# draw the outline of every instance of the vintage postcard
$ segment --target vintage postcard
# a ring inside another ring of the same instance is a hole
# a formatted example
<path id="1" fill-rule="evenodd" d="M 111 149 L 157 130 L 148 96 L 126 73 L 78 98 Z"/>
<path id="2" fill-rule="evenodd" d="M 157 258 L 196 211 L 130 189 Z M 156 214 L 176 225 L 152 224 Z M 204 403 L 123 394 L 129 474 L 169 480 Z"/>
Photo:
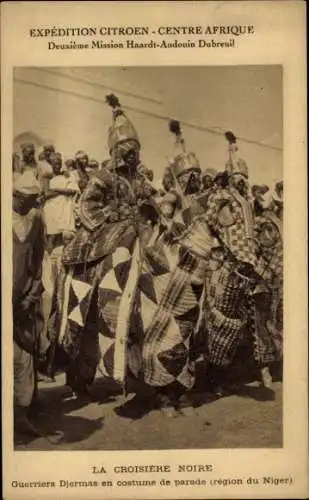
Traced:
<path id="1" fill-rule="evenodd" d="M 2 2 L 1 130 L 2 296 L 2 422 L 4 499 L 34 498 L 49 499 L 302 498 L 308 497 L 307 227 L 305 2 L 297 1 L 84 2 Z"/>

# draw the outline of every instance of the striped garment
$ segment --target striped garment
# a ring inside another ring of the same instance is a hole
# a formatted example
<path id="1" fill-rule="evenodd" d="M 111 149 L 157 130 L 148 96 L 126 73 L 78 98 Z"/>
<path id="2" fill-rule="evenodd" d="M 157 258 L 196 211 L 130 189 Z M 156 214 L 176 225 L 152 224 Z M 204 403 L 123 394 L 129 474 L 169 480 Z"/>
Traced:
<path id="1" fill-rule="evenodd" d="M 222 242 L 229 251 L 229 256 L 224 265 L 216 271 L 209 272 L 206 281 L 206 297 L 205 310 L 209 361 L 214 365 L 225 367 L 232 363 L 235 352 L 245 336 L 252 338 L 254 358 L 259 366 L 267 365 L 275 360 L 274 347 L 271 330 L 265 320 L 260 303 L 252 292 L 262 275 L 257 253 L 258 247 L 254 238 L 254 221 L 252 211 L 248 202 L 233 188 L 229 188 L 215 191 L 208 198 L 208 207 L 205 216 L 210 226 L 219 236 Z M 220 211 L 223 206 L 229 206 L 232 224 L 224 226 L 220 224 Z M 240 267 L 244 264 L 249 264 L 250 275 L 241 275 Z"/>
<path id="2" fill-rule="evenodd" d="M 80 200 L 79 217 L 81 226 L 71 241 L 66 245 L 63 255 L 63 265 L 68 266 L 95 261 L 106 256 L 115 251 L 117 244 L 123 233 L 130 232 L 132 227 L 136 225 L 140 219 L 139 203 L 150 198 L 153 191 L 152 187 L 140 174 L 133 179 L 131 184 L 123 177 L 104 169 L 96 174 L 89 183 Z"/>
<path id="3" fill-rule="evenodd" d="M 208 196 L 207 205 L 205 216 L 210 227 L 218 235 L 237 261 L 249 264 L 255 267 L 257 263 L 256 254 L 256 245 L 254 241 L 254 222 L 252 209 L 250 203 L 238 193 L 236 189 L 230 188 L 226 189 L 219 189 L 213 192 Z M 228 206 L 233 222 L 229 225 L 224 226 L 220 219 L 220 215 L 221 211 L 224 206 Z"/>
<path id="4" fill-rule="evenodd" d="M 206 323 L 208 344 L 209 360 L 213 365 L 225 367 L 229 365 L 232 361 L 237 348 L 245 335 L 245 330 L 247 322 L 247 316 L 245 308 L 245 303 L 250 284 L 248 280 L 235 273 L 232 266 L 228 261 L 223 266 L 215 271 L 207 273 L 206 286 L 206 302 L 205 306 L 206 314 Z"/>
<path id="5" fill-rule="evenodd" d="M 197 284 L 193 276 L 198 264 L 198 259 L 186 251 L 176 267 L 170 271 L 152 278 L 154 293 L 151 297 L 144 287 L 140 286 L 142 319 L 144 327 L 143 357 L 143 373 L 146 383 L 153 386 L 163 386 L 176 382 L 187 389 L 192 387 L 194 383 L 194 368 L 190 357 L 193 338 L 195 330 L 195 326 L 199 316 L 199 303 L 203 288 L 202 283 Z M 160 280 L 163 285 L 160 291 Z"/>
<path id="6" fill-rule="evenodd" d="M 257 326 L 265 337 L 265 331 L 267 331 L 272 343 L 275 347 L 275 359 L 281 359 L 283 354 L 283 252 L 282 223 L 272 211 L 265 211 L 263 214 L 255 219 L 255 227 L 256 237 L 260 247 L 260 253 L 257 267 L 263 279 L 267 292 L 267 304 L 270 306 L 261 314 L 261 307 L 257 307 Z"/>

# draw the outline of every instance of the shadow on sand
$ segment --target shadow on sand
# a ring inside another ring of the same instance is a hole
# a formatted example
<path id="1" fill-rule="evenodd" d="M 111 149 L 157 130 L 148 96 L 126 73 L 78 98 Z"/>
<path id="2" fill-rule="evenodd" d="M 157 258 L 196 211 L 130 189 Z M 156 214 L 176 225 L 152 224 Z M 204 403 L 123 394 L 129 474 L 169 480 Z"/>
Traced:
<path id="1" fill-rule="evenodd" d="M 58 444 L 73 443 L 83 441 L 90 437 L 95 432 L 103 428 L 104 422 L 103 418 L 99 418 L 95 420 L 91 420 L 80 416 L 71 416 L 65 415 L 54 412 L 53 414 L 45 415 L 31 420 L 42 435 L 42 437 L 38 438 L 23 434 L 15 433 L 15 446 L 26 446 L 36 440 L 37 442 L 37 446 L 32 446 L 31 450 L 42 449 L 42 439 L 47 441 L 48 448 L 52 448 Z"/>
<path id="2" fill-rule="evenodd" d="M 112 380 L 102 378 L 97 380 L 90 389 L 90 398 L 85 400 L 73 398 L 71 391 L 67 386 L 53 383 L 44 383 L 40 385 L 39 392 L 40 398 L 38 407 L 32 411 L 30 417 L 43 437 L 39 438 L 16 433 L 14 437 L 15 445 L 20 449 L 32 443 L 31 449 L 42 449 L 42 439 L 46 439 L 50 444 L 46 447 L 53 450 L 57 442 L 57 436 L 54 441 L 48 437 L 60 433 L 59 443 L 66 444 L 80 442 L 86 440 L 94 433 L 104 427 L 104 418 L 89 418 L 79 415 L 69 415 L 82 409 L 92 403 L 99 405 L 111 403 L 114 412 L 120 417 L 133 420 L 138 420 L 157 408 L 156 392 L 151 391 L 139 380 L 130 380 L 127 389 L 127 397 L 123 401 L 121 397 L 123 392 L 121 387 Z M 228 391 L 223 395 L 227 397 L 233 395 L 244 398 L 249 398 L 259 401 L 273 401 L 275 397 L 274 392 L 259 385 L 251 385 L 258 380 L 256 371 L 249 365 L 241 366 L 234 363 L 234 371 L 230 373 L 232 381 L 237 382 L 237 388 Z M 215 402 L 218 398 L 211 388 L 207 374 L 207 368 L 203 363 L 197 367 L 197 382 L 190 394 L 193 408 L 197 408 Z M 272 373 L 273 381 L 282 381 L 282 364 L 273 366 Z M 38 443 L 34 443 L 35 439 Z"/>
<path id="3" fill-rule="evenodd" d="M 70 415 L 70 413 L 78 411 L 92 403 L 103 404 L 115 401 L 116 397 L 119 393 L 119 388 L 100 380 L 91 388 L 90 399 L 79 399 L 72 397 L 72 392 L 66 385 L 61 386 L 48 383 L 44 383 L 39 389 L 39 401 L 29 410 L 29 417 L 41 435 L 43 436 L 40 438 L 22 433 L 16 432 L 14 438 L 15 446 L 26 446 L 33 442 L 31 449 L 35 449 L 34 440 L 38 441 L 38 449 L 41 449 L 42 439 L 45 439 L 49 444 L 48 448 L 53 448 L 53 445 L 60 444 L 81 442 L 87 439 L 94 433 L 104 427 L 104 418 L 89 419 L 80 415 Z"/>

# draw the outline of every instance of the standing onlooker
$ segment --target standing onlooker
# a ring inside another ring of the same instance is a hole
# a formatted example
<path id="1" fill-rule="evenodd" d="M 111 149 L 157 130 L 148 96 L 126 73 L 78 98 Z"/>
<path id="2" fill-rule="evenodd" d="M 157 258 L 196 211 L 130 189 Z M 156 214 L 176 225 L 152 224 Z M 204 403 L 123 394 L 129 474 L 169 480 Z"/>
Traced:
<path id="1" fill-rule="evenodd" d="M 37 386 L 37 380 L 36 367 L 39 351 L 43 352 L 47 349 L 40 337 L 40 328 L 41 324 L 39 310 L 41 296 L 43 289 L 41 278 L 42 261 L 44 250 L 44 229 L 40 214 L 35 208 L 40 191 L 38 182 L 34 180 L 32 172 L 28 170 L 21 174 L 14 183 L 13 198 L 13 316 L 14 360 L 14 422 L 16 430 L 36 435 L 40 434 L 28 419 L 28 409 L 36 394 Z"/>
<path id="2" fill-rule="evenodd" d="M 49 190 L 46 194 L 45 198 L 44 213 L 44 217 L 46 228 L 46 232 L 47 236 L 57 235 L 61 235 L 64 231 L 68 231 L 74 229 L 73 220 L 73 204 L 74 196 L 79 193 L 79 189 L 77 179 L 72 173 L 72 169 L 62 169 L 62 158 L 60 153 L 54 153 L 50 156 L 53 169 L 53 177 L 50 181 L 49 186 Z"/>
<path id="3" fill-rule="evenodd" d="M 52 310 L 52 302 L 54 293 L 58 283 L 58 279 L 61 269 L 61 258 L 64 242 L 64 234 L 74 230 L 74 198 L 78 196 L 79 190 L 76 178 L 70 174 L 70 171 L 62 169 L 62 158 L 60 153 L 52 153 L 50 156 L 50 161 L 53 168 L 53 177 L 50 181 L 49 185 L 49 189 L 45 195 L 45 201 L 43 209 L 43 216 L 45 225 L 46 239 L 47 243 L 43 266 L 43 279 L 45 291 L 43 298 L 44 324 L 44 334 L 47 338 L 48 321 Z"/>
<path id="4" fill-rule="evenodd" d="M 51 161 L 51 155 L 55 154 L 55 150 L 54 145 L 48 144 L 43 146 L 43 151 L 40 153 L 39 157 L 38 174 L 38 178 L 40 182 L 42 192 L 46 194 L 48 190 L 49 186 L 49 182 L 53 175 L 53 167 Z"/>
<path id="5" fill-rule="evenodd" d="M 21 146 L 22 157 L 21 168 L 21 173 L 26 172 L 24 171 L 29 171 L 33 172 L 34 176 L 37 177 L 37 164 L 35 156 L 35 148 L 33 144 L 29 143 L 26 143 Z"/>

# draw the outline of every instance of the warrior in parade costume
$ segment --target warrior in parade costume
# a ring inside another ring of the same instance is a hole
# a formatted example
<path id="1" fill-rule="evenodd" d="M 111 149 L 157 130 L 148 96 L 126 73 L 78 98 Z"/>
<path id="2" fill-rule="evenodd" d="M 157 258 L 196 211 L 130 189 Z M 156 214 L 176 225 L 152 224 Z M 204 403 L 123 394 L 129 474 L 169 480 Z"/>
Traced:
<path id="1" fill-rule="evenodd" d="M 175 409 L 186 416 L 193 411 L 187 391 L 192 388 L 195 382 L 195 364 L 191 356 L 194 337 L 200 314 L 200 304 L 208 256 L 216 243 L 210 234 L 207 225 L 193 219 L 195 214 L 191 209 L 194 204 L 194 200 L 200 188 L 200 166 L 194 153 L 187 152 L 179 123 L 174 120 L 170 122 L 170 129 L 176 136 L 176 144 L 181 150 L 175 157 L 171 163 L 169 172 L 172 176 L 174 189 L 169 186 L 169 191 L 159 202 L 161 213 L 161 225 L 159 237 L 145 248 L 143 265 L 139 284 L 141 317 L 144 333 L 142 366 L 144 379 L 147 384 L 156 388 L 160 408 L 169 416 L 173 416 Z"/>
<path id="2" fill-rule="evenodd" d="M 222 243 L 221 265 L 214 271 L 210 271 L 207 275 L 205 311 L 208 340 L 208 355 L 213 378 L 219 386 L 224 383 L 237 349 L 245 337 L 249 335 L 253 342 L 253 356 L 260 369 L 263 384 L 269 387 L 269 375 L 268 366 L 273 360 L 273 347 L 270 342 L 269 336 L 258 327 L 259 313 L 256 295 L 262 277 L 257 271 L 258 260 L 254 229 L 254 216 L 251 201 L 249 197 L 248 169 L 245 161 L 238 157 L 236 139 L 233 133 L 227 131 L 226 136 L 229 143 L 229 160 L 226 165 L 225 186 L 221 182 L 221 187 L 216 189 L 208 197 L 205 216 L 208 223 L 213 232 Z"/>
<path id="3" fill-rule="evenodd" d="M 231 133 L 226 134 L 230 147 L 226 171 L 218 175 L 201 190 L 201 170 L 196 154 L 187 151 L 179 122 L 171 120 L 170 130 L 176 137 L 176 147 L 180 149 L 171 162 L 165 177 L 166 194 L 158 200 L 151 182 L 154 174 L 140 162 L 140 142 L 136 131 L 114 94 L 106 98 L 113 111 L 113 124 L 108 131 L 110 158 L 89 178 L 86 171 L 88 160 L 86 153 L 78 152 L 76 160 L 81 195 L 75 230 L 64 244 L 62 262 L 65 272 L 61 300 L 57 299 L 57 309 L 50 331 L 51 337 L 61 345 L 67 360 L 67 383 L 78 396 L 85 396 L 97 373 L 121 383 L 126 392 L 130 374 L 140 379 L 156 393 L 161 410 L 178 410 L 185 415 L 191 404 L 187 394 L 195 382 L 195 362 L 192 355 L 194 343 L 202 322 L 206 325 L 208 357 L 214 379 L 221 381 L 232 363 L 237 349 L 245 336 L 251 336 L 254 344 L 254 356 L 261 370 L 264 385 L 268 384 L 268 367 L 274 356 L 268 328 L 263 328 L 259 306 L 261 295 L 259 287 L 263 281 L 259 263 L 260 255 L 255 238 L 253 209 L 249 196 L 248 169 L 245 161 L 237 157 L 236 137 Z"/>
<path id="4" fill-rule="evenodd" d="M 160 208 L 162 225 L 164 226 L 165 238 L 167 242 L 169 233 L 173 238 L 176 236 L 175 231 L 177 224 L 177 214 L 180 214 L 179 222 L 180 226 L 179 230 L 182 231 L 185 227 L 183 223 L 182 214 L 181 210 L 191 205 L 197 193 L 199 193 L 201 185 L 200 177 L 201 171 L 198 160 L 195 154 L 191 152 L 187 153 L 184 139 L 179 122 L 175 120 L 171 120 L 169 124 L 169 129 L 176 137 L 175 148 L 176 146 L 176 153 L 170 161 L 170 165 L 165 169 L 162 182 L 165 192 L 158 201 Z"/>
<path id="5" fill-rule="evenodd" d="M 174 185 L 176 188 L 180 188 L 181 192 L 186 199 L 186 205 L 188 206 L 197 193 L 199 193 L 201 188 L 201 169 L 195 153 L 186 151 L 186 146 L 184 137 L 181 129 L 180 124 L 177 120 L 171 120 L 169 124 L 169 128 L 176 138 L 175 147 L 176 145 L 176 154 L 170 165 L 170 172 L 174 179 Z M 177 149 L 181 149 L 178 153 Z"/>
<path id="6" fill-rule="evenodd" d="M 111 156 L 109 168 L 104 168 L 91 178 L 81 198 L 79 213 L 80 228 L 64 249 L 63 263 L 67 271 L 64 293 L 64 298 L 60 326 L 60 340 L 69 359 L 69 365 L 67 371 L 67 382 L 78 395 L 85 395 L 89 385 L 93 382 L 97 370 L 101 375 L 109 377 L 125 385 L 127 368 L 127 348 L 134 325 L 135 300 L 137 284 L 140 271 L 143 241 L 151 231 L 147 213 L 144 217 L 145 201 L 152 196 L 154 189 L 138 172 L 140 144 L 137 133 L 113 94 L 107 97 L 108 104 L 112 107 L 114 120 L 109 130 L 109 148 Z"/>
<path id="7" fill-rule="evenodd" d="M 278 216 L 278 209 L 276 205 L 276 195 L 266 186 L 256 186 L 261 189 L 259 197 L 255 199 L 256 205 L 255 230 L 255 234 L 258 245 L 258 269 L 260 274 L 263 278 L 263 287 L 260 286 L 259 294 L 260 314 L 260 328 L 266 329 L 272 340 L 275 347 L 276 359 L 281 360 L 283 351 L 283 236 L 282 221 Z"/>

